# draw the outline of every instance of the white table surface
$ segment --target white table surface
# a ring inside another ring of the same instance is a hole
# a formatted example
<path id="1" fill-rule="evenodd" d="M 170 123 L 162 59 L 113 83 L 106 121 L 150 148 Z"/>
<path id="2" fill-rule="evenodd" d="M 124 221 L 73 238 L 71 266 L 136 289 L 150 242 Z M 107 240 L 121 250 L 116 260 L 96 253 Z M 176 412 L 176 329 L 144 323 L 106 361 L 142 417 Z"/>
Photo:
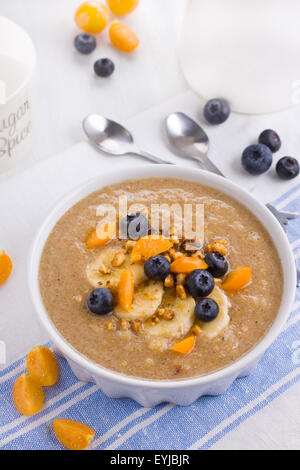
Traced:
<path id="1" fill-rule="evenodd" d="M 186 90 L 187 86 L 182 75 L 177 58 L 177 41 L 184 8 L 184 0 L 140 0 L 140 6 L 126 21 L 134 27 L 141 39 L 141 45 L 133 57 L 124 56 L 111 48 L 105 38 L 99 42 L 98 46 L 91 56 L 81 56 L 73 50 L 72 43 L 76 30 L 72 17 L 78 0 L 54 0 L 50 1 L 30 0 L 1 0 L 0 15 L 6 16 L 20 24 L 30 34 L 36 45 L 38 57 L 39 101 L 38 132 L 36 146 L 27 159 L 24 166 L 28 167 L 81 141 L 83 137 L 80 126 L 83 117 L 92 112 L 97 112 L 121 121 L 130 120 L 137 114 Z M 299 403 L 300 385 L 296 384 L 284 394 L 250 418 L 216 444 L 213 448 L 220 449 L 300 449 L 300 408 Z M 108 80 L 99 79 L 93 75 L 92 64 L 98 57 L 110 56 L 117 66 L 114 75 Z M 292 111 L 275 118 L 277 122 L 290 116 L 292 121 L 299 112 Z M 148 150 L 152 149 L 147 141 Z M 144 137 L 148 134 L 145 128 Z M 243 124 L 247 118 L 243 117 Z"/>

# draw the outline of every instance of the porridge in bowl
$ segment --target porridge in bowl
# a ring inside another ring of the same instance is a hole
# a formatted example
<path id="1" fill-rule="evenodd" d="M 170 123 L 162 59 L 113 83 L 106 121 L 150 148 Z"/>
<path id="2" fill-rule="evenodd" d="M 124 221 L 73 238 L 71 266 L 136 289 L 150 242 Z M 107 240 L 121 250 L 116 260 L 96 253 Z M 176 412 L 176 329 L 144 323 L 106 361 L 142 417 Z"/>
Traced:
<path id="1" fill-rule="evenodd" d="M 231 364 L 251 349 L 262 339 L 273 323 L 281 302 L 283 279 L 280 260 L 269 234 L 251 212 L 232 198 L 210 187 L 188 181 L 173 179 L 148 178 L 109 186 L 87 196 L 65 213 L 54 227 L 45 245 L 41 259 L 39 275 L 41 295 L 48 314 L 56 328 L 69 344 L 88 359 L 108 369 L 131 376 L 157 380 L 180 379 L 208 374 Z M 204 207 L 203 234 L 192 238 L 181 232 L 178 213 L 169 225 L 167 233 L 160 228 L 154 229 L 153 205 L 183 205 L 190 204 Z M 97 207 L 111 205 L 116 208 L 117 219 L 99 225 L 100 217 L 96 213 Z M 139 204 L 139 209 L 121 217 L 119 211 L 119 196 L 126 196 L 128 206 Z"/>

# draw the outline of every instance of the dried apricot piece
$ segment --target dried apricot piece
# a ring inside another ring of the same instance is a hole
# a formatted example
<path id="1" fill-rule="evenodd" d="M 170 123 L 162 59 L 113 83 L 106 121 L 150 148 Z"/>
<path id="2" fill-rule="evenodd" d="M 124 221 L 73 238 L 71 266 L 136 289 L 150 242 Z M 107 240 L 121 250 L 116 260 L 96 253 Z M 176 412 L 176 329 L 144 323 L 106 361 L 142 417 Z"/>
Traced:
<path id="1" fill-rule="evenodd" d="M 115 19 L 112 23 L 109 29 L 109 35 L 112 45 L 118 49 L 124 52 L 130 52 L 134 50 L 139 44 L 139 39 L 137 35 L 128 26 L 121 22 Z"/>
<path id="2" fill-rule="evenodd" d="M 171 348 L 172 350 L 185 355 L 192 351 L 195 345 L 196 339 L 195 335 L 192 335 L 179 342 L 175 343 Z"/>
<path id="3" fill-rule="evenodd" d="M 32 377 L 28 373 L 24 373 L 19 377 L 17 378 L 14 384 L 13 389 L 13 399 L 16 407 L 21 413 L 25 415 L 29 415 L 34 414 L 40 411 L 43 405 L 44 399 L 44 393 L 41 385 L 34 381 Z"/>
<path id="4" fill-rule="evenodd" d="M 251 280 L 251 267 L 241 267 L 243 268 L 238 268 L 228 273 L 225 278 L 223 282 L 220 286 L 223 290 L 230 292 L 233 292 L 238 290 L 246 286 Z"/>
<path id="5" fill-rule="evenodd" d="M 88 249 L 93 249 L 93 248 L 102 246 L 113 238 L 116 232 L 116 226 L 115 222 L 108 222 L 108 223 L 101 225 L 97 226 L 97 228 L 89 233 L 85 242 L 86 245 Z"/>
<path id="6" fill-rule="evenodd" d="M 82 423 L 73 420 L 65 419 L 53 419 L 53 427 L 56 435 L 59 441 L 66 447 L 71 450 L 82 450 L 86 448 L 94 438 L 95 432 L 92 428 Z"/>
<path id="7" fill-rule="evenodd" d="M 189 273 L 197 269 L 207 269 L 207 265 L 205 261 L 201 259 L 193 257 L 180 257 L 171 263 L 171 272 L 176 273 Z"/>
<path id="8" fill-rule="evenodd" d="M 12 270 L 13 265 L 11 260 L 9 256 L 3 251 L 0 251 L 0 285 L 4 284 L 10 275 Z"/>
<path id="9" fill-rule="evenodd" d="M 88 33 L 93 34 L 97 34 L 101 32 L 106 26 L 108 22 L 110 16 L 108 7 L 104 4 L 98 1 L 87 1 L 79 5 L 75 13 L 75 21 L 78 27 Z"/>
<path id="10" fill-rule="evenodd" d="M 57 382 L 59 374 L 59 370 L 57 361 L 55 356 L 52 351 L 48 348 L 43 346 L 35 346 L 29 353 L 27 357 L 27 368 L 29 373 L 33 380 L 41 385 L 45 386 L 49 386 L 53 385 Z"/>
<path id="11" fill-rule="evenodd" d="M 133 272 L 129 269 L 124 269 L 121 274 L 118 286 L 118 297 L 120 306 L 126 311 L 129 312 L 131 309 L 133 299 L 134 287 L 134 277 Z"/>
<path id="12" fill-rule="evenodd" d="M 149 235 L 142 238 L 137 241 L 134 246 L 131 253 L 131 258 L 133 262 L 139 261 L 142 259 L 148 259 L 159 254 L 168 250 L 173 246 L 173 243 L 168 239 L 163 236 L 159 235 Z"/>
<path id="13" fill-rule="evenodd" d="M 139 0 L 108 0 L 108 4 L 111 11 L 116 15 L 123 15 L 131 13 L 137 6 L 139 2 Z"/>

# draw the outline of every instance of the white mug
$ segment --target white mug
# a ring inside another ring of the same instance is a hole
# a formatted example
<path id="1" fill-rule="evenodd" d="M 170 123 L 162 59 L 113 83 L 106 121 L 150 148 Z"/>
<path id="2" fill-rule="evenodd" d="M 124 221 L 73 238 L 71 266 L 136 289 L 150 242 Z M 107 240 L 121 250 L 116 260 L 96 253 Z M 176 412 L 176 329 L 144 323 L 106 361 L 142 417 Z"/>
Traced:
<path id="1" fill-rule="evenodd" d="M 25 157 L 32 148 L 34 139 L 35 109 L 36 104 L 35 89 L 36 56 L 35 49 L 32 41 L 24 30 L 12 21 L 0 16 L 0 173 L 13 168 L 21 159 Z"/>

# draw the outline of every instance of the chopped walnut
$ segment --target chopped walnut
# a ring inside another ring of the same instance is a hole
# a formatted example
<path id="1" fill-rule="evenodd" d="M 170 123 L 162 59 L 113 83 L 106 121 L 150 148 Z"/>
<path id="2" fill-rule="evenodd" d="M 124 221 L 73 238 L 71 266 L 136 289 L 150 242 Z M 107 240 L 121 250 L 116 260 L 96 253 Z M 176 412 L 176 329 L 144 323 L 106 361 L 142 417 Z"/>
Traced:
<path id="1" fill-rule="evenodd" d="M 204 259 L 205 257 L 205 253 L 204 255 L 203 251 L 199 250 L 197 251 L 190 256 L 195 257 L 197 257 L 201 259 Z"/>
<path id="2" fill-rule="evenodd" d="M 132 240 L 127 240 L 125 243 L 125 248 L 127 252 L 130 252 L 133 248 L 136 242 Z"/>
<path id="3" fill-rule="evenodd" d="M 197 325 L 194 325 L 191 330 L 191 331 L 195 336 L 199 336 L 202 332 L 201 328 Z"/>
<path id="4" fill-rule="evenodd" d="M 176 281 L 177 285 L 181 285 L 185 283 L 184 282 L 186 278 L 187 275 L 183 273 L 180 273 L 176 275 Z"/>
<path id="5" fill-rule="evenodd" d="M 74 297 L 73 295 L 73 300 L 78 303 L 81 303 L 82 301 L 82 295 L 75 295 Z"/>
<path id="6" fill-rule="evenodd" d="M 180 252 L 181 251 L 176 251 L 174 255 L 174 260 L 175 260 L 184 256 L 184 253 Z"/>
<path id="7" fill-rule="evenodd" d="M 158 313 L 156 313 L 152 315 L 151 319 L 151 323 L 153 326 L 160 322 L 160 319 Z"/>
<path id="8" fill-rule="evenodd" d="M 125 260 L 125 256 L 124 252 L 121 251 L 115 254 L 113 259 L 111 263 L 113 267 L 117 267 L 122 265 L 123 264 Z"/>
<path id="9" fill-rule="evenodd" d="M 100 269 L 98 269 L 100 273 L 105 274 L 110 274 L 111 272 L 112 271 L 108 268 L 102 263 L 99 268 Z"/>
<path id="10" fill-rule="evenodd" d="M 184 287 L 182 286 L 184 285 L 178 284 L 176 287 L 176 294 L 179 298 L 183 300 L 187 298 L 187 295 Z"/>
<path id="11" fill-rule="evenodd" d="M 105 323 L 105 324 L 108 330 L 110 331 L 114 331 L 116 330 L 116 326 L 112 321 L 108 321 L 106 322 Z"/>
<path id="12" fill-rule="evenodd" d="M 218 278 L 214 278 L 215 285 L 216 284 L 221 284 L 223 282 L 222 279 Z"/>
<path id="13" fill-rule="evenodd" d="M 171 260 L 170 256 L 166 254 L 167 255 L 163 255 L 168 261 L 170 264 L 172 260 Z"/>
<path id="14" fill-rule="evenodd" d="M 166 287 L 173 287 L 174 285 L 174 276 L 171 274 L 170 274 L 165 278 L 164 285 Z"/>
<path id="15" fill-rule="evenodd" d="M 174 311 L 170 309 L 166 309 L 163 314 L 164 315 L 162 315 L 164 319 L 169 321 L 173 319 L 175 317 L 175 313 Z"/>
<path id="16" fill-rule="evenodd" d="M 215 252 L 217 252 L 224 256 L 226 256 L 228 250 L 227 249 L 226 245 L 228 244 L 227 240 L 223 239 L 218 239 L 213 241 L 207 245 L 206 249 L 208 253 Z"/>
<path id="17" fill-rule="evenodd" d="M 130 329 L 130 322 L 127 320 L 123 318 L 122 318 L 120 322 L 121 328 L 124 332 L 125 331 Z"/>
<path id="18" fill-rule="evenodd" d="M 128 362 L 124 360 L 122 362 L 121 360 L 121 365 L 122 367 L 126 367 L 128 364 Z"/>
<path id="19" fill-rule="evenodd" d="M 132 324 L 134 329 L 137 333 L 141 332 L 143 327 L 142 322 L 143 321 L 136 319 L 138 320 L 133 320 Z"/>

